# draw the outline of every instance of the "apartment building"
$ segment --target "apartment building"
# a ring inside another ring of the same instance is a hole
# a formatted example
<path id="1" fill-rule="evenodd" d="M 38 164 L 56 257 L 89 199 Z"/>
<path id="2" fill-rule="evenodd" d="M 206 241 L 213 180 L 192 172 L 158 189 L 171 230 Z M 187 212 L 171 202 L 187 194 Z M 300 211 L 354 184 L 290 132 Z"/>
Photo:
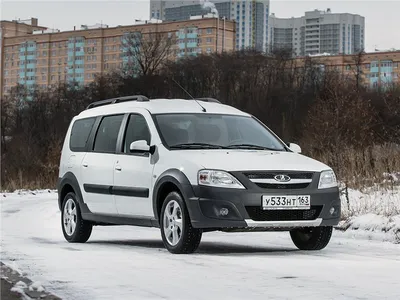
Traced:
<path id="1" fill-rule="evenodd" d="M 325 11 L 317 10 L 306 12 L 304 16 L 297 18 L 278 18 L 272 14 L 269 19 L 269 50 L 285 48 L 291 51 L 294 56 L 300 56 L 324 53 L 337 54 L 352 54 L 364 49 L 365 41 L 365 18 L 361 16 L 347 13 L 333 13 L 329 8 Z"/>
<path id="2" fill-rule="evenodd" d="M 198 16 L 185 21 L 173 22 L 159 22 L 153 23 L 146 21 L 135 25 L 111 27 L 104 26 L 94 27 L 83 26 L 78 30 L 59 32 L 47 32 L 43 26 L 37 31 L 28 31 L 21 35 L 10 34 L 2 39 L 2 50 L 1 96 L 8 93 L 12 87 L 19 83 L 30 89 L 37 85 L 44 88 L 54 85 L 60 82 L 69 82 L 73 81 L 83 85 L 92 82 L 96 75 L 126 66 L 130 58 L 127 57 L 126 40 L 129 35 L 135 34 L 144 40 L 153 34 L 162 34 L 174 39 L 172 60 L 188 56 L 195 56 L 201 53 L 209 53 L 234 50 L 235 44 L 235 23 L 227 20 L 224 27 L 218 26 L 220 21 L 216 18 Z"/>
<path id="3" fill-rule="evenodd" d="M 0 97 L 3 90 L 3 81 L 2 79 L 4 74 L 3 65 L 4 41 L 5 38 L 21 36 L 32 34 L 33 32 L 41 30 L 46 30 L 46 27 L 38 26 L 38 18 L 32 18 L 27 20 L 9 21 L 0 21 L 0 75 L 1 73 L 0 82 Z"/>
<path id="4" fill-rule="evenodd" d="M 314 65 L 318 66 L 323 70 L 336 70 L 345 75 L 352 76 L 360 75 L 364 87 L 374 89 L 379 87 L 381 88 L 385 88 L 393 84 L 400 84 L 400 50 L 396 51 L 378 52 L 373 52 L 361 54 L 345 55 L 322 55 L 309 57 Z M 304 64 L 304 57 L 296 58 L 296 65 L 298 66 Z"/>
<path id="5" fill-rule="evenodd" d="M 266 52 L 269 38 L 268 32 L 269 8 L 270 4 L 270 0 L 249 0 L 245 1 L 231 0 L 192 1 L 192 0 L 183 1 L 167 0 L 150 0 L 150 18 L 165 20 L 169 21 L 188 20 L 190 16 L 209 13 L 213 13 L 221 19 L 231 20 L 236 22 L 236 50 L 248 48 L 254 48 Z"/>

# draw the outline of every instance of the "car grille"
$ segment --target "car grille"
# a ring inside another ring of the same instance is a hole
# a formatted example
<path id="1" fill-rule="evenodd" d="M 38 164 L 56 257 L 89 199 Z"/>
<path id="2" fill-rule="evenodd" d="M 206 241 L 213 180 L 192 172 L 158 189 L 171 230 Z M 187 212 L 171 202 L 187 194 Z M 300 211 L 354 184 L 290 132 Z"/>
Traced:
<path id="1" fill-rule="evenodd" d="M 277 184 L 259 183 L 253 183 L 260 187 L 266 189 L 303 189 L 309 186 L 309 183 L 293 184 Z"/>
<path id="2" fill-rule="evenodd" d="M 322 210 L 322 206 L 313 206 L 308 210 L 264 210 L 258 206 L 246 206 L 246 210 L 250 218 L 255 221 L 294 221 L 309 220 L 313 220 L 317 219 Z"/>
<path id="3" fill-rule="evenodd" d="M 288 171 L 284 172 L 285 171 L 279 172 L 281 171 L 270 172 L 258 171 L 256 172 L 245 172 L 243 173 L 248 179 L 261 188 L 266 189 L 302 189 L 306 188 L 311 184 L 314 173 L 310 172 L 292 172 Z M 275 181 L 274 177 L 281 174 L 288 175 L 292 180 L 307 181 L 305 182 L 292 183 L 288 182 L 286 183 L 282 183 Z M 257 180 L 264 180 L 270 182 L 257 182 Z"/>
<path id="4" fill-rule="evenodd" d="M 288 175 L 291 179 L 312 179 L 314 173 L 310 172 L 287 172 L 283 171 L 269 172 L 264 172 L 258 171 L 260 172 L 244 172 L 243 174 L 251 180 L 252 179 L 274 179 L 274 176 L 282 174 Z"/>

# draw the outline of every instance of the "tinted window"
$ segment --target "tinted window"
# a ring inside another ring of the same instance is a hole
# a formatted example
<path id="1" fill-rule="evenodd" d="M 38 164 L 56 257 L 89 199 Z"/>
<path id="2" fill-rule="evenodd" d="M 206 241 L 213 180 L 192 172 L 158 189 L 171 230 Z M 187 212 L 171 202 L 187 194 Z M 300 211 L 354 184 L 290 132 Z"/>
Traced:
<path id="1" fill-rule="evenodd" d="M 130 153 L 129 149 L 132 142 L 140 140 L 145 140 L 149 146 L 150 144 L 150 133 L 148 128 L 147 123 L 144 117 L 140 115 L 132 114 L 134 115 L 130 115 L 124 141 L 124 147 L 123 152 L 126 153 Z"/>
<path id="2" fill-rule="evenodd" d="M 116 146 L 118 135 L 123 117 L 123 115 L 116 115 L 114 116 L 107 116 L 103 118 L 99 126 L 96 136 L 94 144 L 94 151 L 98 152 L 102 152 L 113 153 L 116 151 Z"/>
<path id="3" fill-rule="evenodd" d="M 70 141 L 70 147 L 71 151 L 85 151 L 89 136 L 96 118 L 88 118 L 86 119 L 81 119 L 74 122 L 71 132 Z"/>
<path id="4" fill-rule="evenodd" d="M 160 134 L 165 142 L 169 147 L 184 144 L 205 144 L 222 148 L 250 148 L 258 147 L 267 148 L 280 151 L 285 150 L 283 144 L 267 129 L 259 122 L 252 117 L 215 114 L 163 114 L 156 116 L 156 122 L 160 131 Z M 197 145 L 190 145 L 192 149 Z M 201 147 L 201 145 L 196 146 Z"/>

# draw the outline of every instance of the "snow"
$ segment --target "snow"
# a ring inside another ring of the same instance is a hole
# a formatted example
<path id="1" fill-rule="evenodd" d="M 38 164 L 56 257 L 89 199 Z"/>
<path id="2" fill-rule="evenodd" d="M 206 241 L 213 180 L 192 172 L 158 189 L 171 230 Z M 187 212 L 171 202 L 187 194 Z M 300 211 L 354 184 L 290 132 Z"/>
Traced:
<path id="1" fill-rule="evenodd" d="M 27 286 L 26 283 L 22 281 L 18 281 L 11 290 L 12 292 L 16 292 L 22 294 L 24 294 L 24 289 L 28 287 Z"/>
<path id="2" fill-rule="evenodd" d="M 342 202 L 342 214 L 346 219 L 339 224 L 338 228 L 345 231 L 344 236 L 350 237 L 376 240 L 383 241 L 389 241 L 395 243 L 400 243 L 400 187 L 395 185 L 392 189 L 370 188 L 361 191 L 350 189 L 348 190 L 349 198 L 349 203 L 344 195 L 341 196 Z"/>
<path id="3" fill-rule="evenodd" d="M 345 195 L 341 195 L 342 203 L 342 212 L 344 216 L 358 216 L 373 213 L 377 215 L 389 216 L 393 216 L 400 215 L 400 186 L 396 186 L 391 189 L 372 188 L 366 189 L 362 191 L 351 189 L 348 190 L 349 196 L 349 202 L 348 204 Z"/>
<path id="4" fill-rule="evenodd" d="M 370 213 L 364 215 L 352 217 L 347 220 L 340 223 L 339 228 L 346 230 L 345 235 L 357 238 L 364 238 L 383 241 L 387 241 L 396 243 L 400 243 L 400 215 L 392 217 L 387 217 Z"/>
<path id="5" fill-rule="evenodd" d="M 41 284 L 41 282 L 37 281 L 35 282 L 34 282 L 29 286 L 29 290 L 31 291 L 44 292 L 45 289 L 44 288 Z"/>
<path id="6" fill-rule="evenodd" d="M 163 246 L 159 230 L 146 228 L 122 226 L 118 227 L 95 227 L 89 241 L 84 244 L 70 244 L 65 241 L 60 228 L 61 224 L 55 191 L 19 191 L 19 193 L 5 194 L 0 197 L 1 211 L 1 259 L 6 265 L 25 272 L 34 283 L 32 288 L 43 288 L 65 299 L 212 299 L 353 299 L 399 299 L 400 244 L 351 237 L 349 233 L 368 232 L 360 229 L 343 232 L 335 231 L 330 244 L 326 249 L 316 252 L 298 251 L 292 243 L 287 233 L 205 233 L 199 250 L 191 255 L 172 255 Z M 367 214 L 361 221 L 353 221 L 352 226 L 369 223 L 371 228 L 383 234 L 380 230 L 392 226 L 388 220 Z M 400 217 L 390 216 L 391 220 L 398 226 Z"/>
<path id="7" fill-rule="evenodd" d="M 25 300 L 31 299 L 31 298 L 27 296 L 24 290 L 25 289 L 27 288 L 27 284 L 26 283 L 22 281 L 18 281 L 11 289 L 11 292 L 15 292 L 19 294 L 20 294 L 21 299 L 27 299 Z"/>

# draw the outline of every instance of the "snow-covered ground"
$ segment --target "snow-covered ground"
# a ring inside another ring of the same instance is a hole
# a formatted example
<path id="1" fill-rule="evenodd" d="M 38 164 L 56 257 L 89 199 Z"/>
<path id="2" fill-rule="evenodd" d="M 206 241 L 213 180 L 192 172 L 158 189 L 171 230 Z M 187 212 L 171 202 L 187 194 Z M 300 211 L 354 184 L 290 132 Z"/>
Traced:
<path id="1" fill-rule="evenodd" d="M 21 271 L 34 282 L 64 299 L 191 299 L 319 299 L 400 299 L 400 244 L 362 239 L 352 239 L 350 234 L 336 231 L 328 247 L 320 252 L 297 251 L 287 233 L 205 233 L 199 250 L 193 255 L 173 255 L 165 250 L 158 230 L 138 227 L 95 227 L 89 241 L 84 244 L 70 244 L 65 241 L 60 228 L 61 222 L 55 193 L 42 191 L 35 194 L 1 194 L 1 260 L 6 264 Z"/>
<path id="2" fill-rule="evenodd" d="M 345 194 L 341 195 L 342 203 L 342 214 L 345 220 L 340 223 L 339 227 L 346 231 L 345 235 L 357 238 L 365 238 L 383 241 L 388 241 L 396 243 L 400 243 L 400 187 L 396 186 L 391 189 L 373 188 L 366 189 L 362 192 L 357 190 L 348 189 L 348 201 Z"/>

